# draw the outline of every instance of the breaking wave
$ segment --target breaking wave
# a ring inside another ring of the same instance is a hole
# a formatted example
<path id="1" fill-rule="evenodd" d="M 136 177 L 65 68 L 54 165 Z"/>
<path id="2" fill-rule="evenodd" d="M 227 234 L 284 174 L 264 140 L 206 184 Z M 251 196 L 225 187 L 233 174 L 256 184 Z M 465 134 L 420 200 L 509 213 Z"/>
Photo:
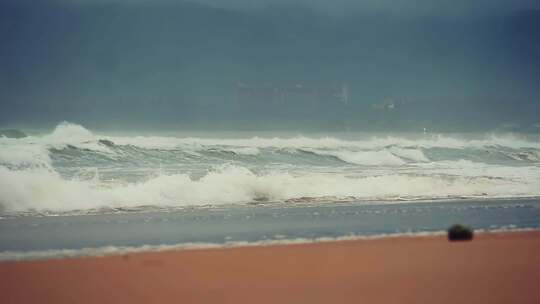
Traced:
<path id="1" fill-rule="evenodd" d="M 276 202 L 291 203 L 307 201 L 328 202 L 344 200 L 381 201 L 473 197 L 515 197 L 540 195 L 540 143 L 521 136 L 488 136 L 481 139 L 464 139 L 438 135 L 418 135 L 414 138 L 392 137 L 368 137 L 363 139 L 315 138 L 300 136 L 289 138 L 259 138 L 221 139 L 186 137 L 128 136 L 111 136 L 97 135 L 76 124 L 60 123 L 51 134 L 16 139 L 0 138 L 0 209 L 6 212 L 93 210 L 103 208 L 115 208 L 145 206 L 184 206 Z"/>

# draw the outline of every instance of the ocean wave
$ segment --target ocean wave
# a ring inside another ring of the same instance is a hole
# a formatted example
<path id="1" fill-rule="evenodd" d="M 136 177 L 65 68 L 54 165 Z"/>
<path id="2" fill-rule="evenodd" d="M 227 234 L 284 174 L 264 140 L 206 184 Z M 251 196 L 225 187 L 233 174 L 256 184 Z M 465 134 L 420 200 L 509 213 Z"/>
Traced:
<path id="1" fill-rule="evenodd" d="M 466 140 L 442 136 L 421 137 L 414 139 L 391 137 L 350 140 L 327 137 L 260 138 L 228 139 L 124 136 L 120 137 L 97 135 L 79 125 L 63 122 L 49 134 L 16 139 L 0 137 L 0 208 L 6 212 L 92 210 L 103 208 L 130 208 L 138 206 L 190 206 L 273 202 L 364 200 L 392 200 L 429 199 L 468 196 L 478 197 L 533 196 L 540 194 L 539 144 L 520 137 L 487 137 L 482 140 Z"/>
<path id="2" fill-rule="evenodd" d="M 13 170 L 0 166 L 0 189 L 11 189 L 0 193 L 0 207 L 6 212 L 90 210 L 99 208 L 134 207 L 143 205 L 156 206 L 184 206 L 237 204 L 257 202 L 288 201 L 305 198 L 312 200 L 322 198 L 329 201 L 338 200 L 342 198 L 358 200 L 391 200 L 426 199 L 460 197 L 482 197 L 533 196 L 540 195 L 540 185 L 537 180 L 497 178 L 486 176 L 469 177 L 440 175 L 425 176 L 410 174 L 391 174 L 375 176 L 350 176 L 339 174 L 308 173 L 301 175 L 295 175 L 283 172 L 273 172 L 257 174 L 246 168 L 231 165 L 227 165 L 214 170 L 199 178 L 194 178 L 186 174 L 160 175 L 151 177 L 144 181 L 132 183 L 102 182 L 97 177 L 89 180 L 65 179 L 57 173 L 42 169 Z"/>
<path id="3" fill-rule="evenodd" d="M 524 136 L 512 135 L 500 135 L 488 134 L 482 139 L 469 139 L 455 138 L 438 134 L 430 134 L 415 138 L 409 138 L 392 136 L 378 137 L 371 136 L 363 139 L 344 139 L 329 137 L 312 138 L 300 135 L 288 138 L 282 138 L 276 137 L 270 138 L 258 137 L 234 139 L 185 137 L 181 138 L 173 137 L 145 136 L 123 137 L 104 137 L 120 145 L 131 145 L 146 148 L 154 148 L 171 149 L 181 147 L 191 147 L 210 146 L 214 145 L 265 148 L 276 148 L 280 149 L 289 148 L 303 149 L 301 148 L 329 149 L 352 148 L 364 150 L 369 149 L 381 149 L 391 147 L 414 148 L 450 148 L 459 149 L 470 148 L 505 147 L 516 149 L 527 148 L 540 149 L 540 143 L 527 140 Z"/>
<path id="4" fill-rule="evenodd" d="M 300 135 L 288 138 L 273 137 L 269 138 L 260 137 L 244 138 L 209 138 L 158 136 L 114 136 L 96 135 L 82 126 L 66 122 L 62 122 L 49 134 L 39 137 L 33 136 L 17 139 L 18 142 L 35 143 L 58 147 L 69 145 L 102 151 L 110 151 L 106 149 L 107 145 L 100 144 L 99 139 L 118 145 L 128 145 L 151 149 L 175 149 L 185 147 L 199 148 L 203 146 L 222 146 L 260 148 L 303 148 L 326 149 L 353 148 L 361 150 L 378 150 L 391 147 L 412 148 L 481 148 L 498 146 L 516 149 L 527 148 L 540 149 L 540 142 L 527 140 L 526 136 L 513 134 L 501 135 L 489 134 L 480 139 L 467 139 L 450 137 L 446 135 L 436 134 L 423 135 L 410 138 L 391 136 L 378 137 L 370 136 L 363 139 L 353 139 L 349 140 L 331 137 L 323 137 L 313 138 Z M 0 142 L 15 139 L 0 138 Z"/>
<path id="5" fill-rule="evenodd" d="M 399 166 L 407 163 L 399 157 L 386 150 L 374 151 L 337 151 L 327 150 L 305 149 L 305 151 L 308 151 L 318 155 L 332 156 L 347 163 L 359 165 L 370 166 Z"/>
<path id="6" fill-rule="evenodd" d="M 60 152 L 64 150 L 78 150 L 82 153 L 95 153 L 115 161 L 134 153 L 141 157 L 147 155 L 148 151 L 163 152 L 163 158 L 170 157 L 165 152 L 170 151 L 195 157 L 199 157 L 216 152 L 223 153 L 224 159 L 228 159 L 227 154 L 265 158 L 272 154 L 303 152 L 307 152 L 326 157 L 330 156 L 344 162 L 355 165 L 376 166 L 386 165 L 391 166 L 399 166 L 410 163 L 419 163 L 470 157 L 482 158 L 487 160 L 494 159 L 495 161 L 506 160 L 521 162 L 540 162 L 540 143 L 515 135 L 500 136 L 490 135 L 482 139 L 467 140 L 440 135 L 427 135 L 413 139 L 401 137 L 368 137 L 362 140 L 356 139 L 348 140 L 330 137 L 314 138 L 299 136 L 288 138 L 266 138 L 258 137 L 234 139 L 182 137 L 136 136 L 114 136 L 97 135 L 77 124 L 62 122 L 51 133 L 41 136 L 30 136 L 18 139 L 0 138 L 0 165 L 17 165 L 37 163 L 51 165 L 51 153 Z M 153 159 L 161 156 L 153 154 Z"/>
<path id="7" fill-rule="evenodd" d="M 0 165 L 10 166 L 15 168 L 20 167 L 33 167 L 37 166 L 50 167 L 51 165 L 51 159 L 48 152 L 46 148 L 36 145 L 26 145 L 12 144 L 10 145 L 0 145 Z"/>

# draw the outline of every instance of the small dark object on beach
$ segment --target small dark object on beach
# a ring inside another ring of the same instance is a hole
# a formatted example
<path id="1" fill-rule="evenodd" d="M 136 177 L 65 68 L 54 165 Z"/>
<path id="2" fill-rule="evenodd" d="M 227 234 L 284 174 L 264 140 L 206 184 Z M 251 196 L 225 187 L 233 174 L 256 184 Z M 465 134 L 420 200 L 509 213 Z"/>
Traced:
<path id="1" fill-rule="evenodd" d="M 469 227 L 464 225 L 459 224 L 455 224 L 448 229 L 448 239 L 451 241 L 469 241 L 473 239 L 473 232 L 472 228 Z"/>

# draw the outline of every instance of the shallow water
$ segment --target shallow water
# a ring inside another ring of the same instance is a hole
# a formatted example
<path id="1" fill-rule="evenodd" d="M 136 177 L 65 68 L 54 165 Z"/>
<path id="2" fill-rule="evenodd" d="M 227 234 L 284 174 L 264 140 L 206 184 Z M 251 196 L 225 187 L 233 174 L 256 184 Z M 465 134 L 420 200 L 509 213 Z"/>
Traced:
<path id="1" fill-rule="evenodd" d="M 80 249 L 110 246 L 119 247 L 139 247 L 145 245 L 174 245 L 189 244 L 194 247 L 210 244 L 251 243 L 273 240 L 281 241 L 302 239 L 308 241 L 323 238 L 337 238 L 345 236 L 365 236 L 436 232 L 444 230 L 454 223 L 463 223 L 481 230 L 516 229 L 540 229 L 540 199 L 513 199 L 509 200 L 470 200 L 404 203 L 365 203 L 352 202 L 333 205 L 326 204 L 289 206 L 277 205 L 255 206 L 229 206 L 221 208 L 188 208 L 171 211 L 133 211 L 116 214 L 71 215 L 67 216 L 25 216 L 0 219 L 0 258 L 16 257 L 18 253 L 56 249 Z"/>

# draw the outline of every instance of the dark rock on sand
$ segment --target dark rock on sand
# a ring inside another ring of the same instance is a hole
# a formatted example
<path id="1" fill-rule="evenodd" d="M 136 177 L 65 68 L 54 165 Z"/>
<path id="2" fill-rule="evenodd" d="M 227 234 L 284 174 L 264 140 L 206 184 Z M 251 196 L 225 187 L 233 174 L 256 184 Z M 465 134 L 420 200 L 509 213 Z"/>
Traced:
<path id="1" fill-rule="evenodd" d="M 465 225 L 457 224 L 452 226 L 448 229 L 448 239 L 451 241 L 469 241 L 473 239 L 473 229 Z"/>

